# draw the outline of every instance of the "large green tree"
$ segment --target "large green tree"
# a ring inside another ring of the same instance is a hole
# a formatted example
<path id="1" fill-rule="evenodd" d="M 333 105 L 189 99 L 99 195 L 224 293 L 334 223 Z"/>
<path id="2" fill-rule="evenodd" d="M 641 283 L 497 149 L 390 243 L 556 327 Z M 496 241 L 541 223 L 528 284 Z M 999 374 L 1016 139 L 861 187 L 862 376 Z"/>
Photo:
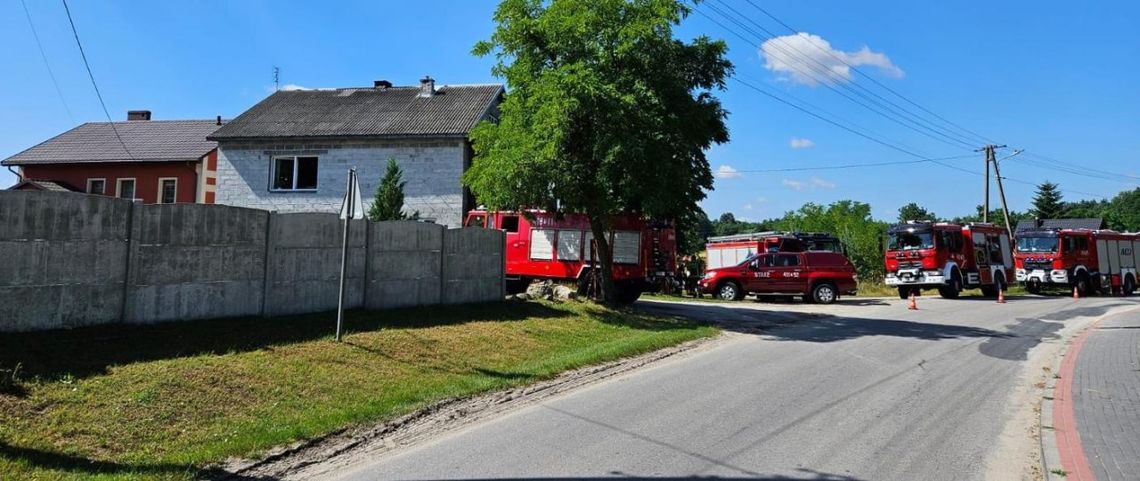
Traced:
<path id="1" fill-rule="evenodd" d="M 1133 232 L 1140 232 L 1140 188 L 1136 188 L 1130 191 L 1124 191 L 1115 196 L 1108 205 L 1107 211 L 1105 216 L 1110 228 L 1122 231 Z"/>
<path id="2" fill-rule="evenodd" d="M 503 0 L 494 13 L 496 27 L 489 40 L 477 43 L 472 52 L 479 56 L 495 55 L 497 62 L 491 71 L 508 84 L 498 123 L 482 122 L 471 133 L 476 156 L 462 180 L 489 209 L 539 208 L 587 214 L 598 247 L 603 301 L 620 302 L 612 277 L 612 253 L 607 235 L 615 216 L 628 213 L 673 220 L 694 212 L 714 181 L 704 152 L 715 143 L 727 142 L 726 112 L 711 91 L 723 88 L 733 66 L 725 57 L 727 44 L 701 36 L 687 43 L 673 37 L 673 30 L 690 12 L 689 7 L 679 0 Z"/>
<path id="3" fill-rule="evenodd" d="M 899 222 L 905 222 L 911 220 L 938 220 L 937 216 L 932 212 L 920 206 L 916 202 L 911 202 L 899 208 L 899 213 L 898 218 Z"/>
<path id="4" fill-rule="evenodd" d="M 404 189 L 406 182 L 402 180 L 402 170 L 394 158 L 389 158 L 386 168 L 386 172 L 377 188 L 373 201 L 367 213 L 368 218 L 375 222 L 381 221 L 402 220 L 410 217 L 403 211 L 405 202 Z"/>
<path id="5" fill-rule="evenodd" d="M 1036 194 L 1032 201 L 1032 212 L 1035 217 L 1042 219 L 1055 219 L 1060 218 L 1064 213 L 1064 205 L 1058 184 L 1052 183 L 1047 181 L 1037 186 Z"/>
<path id="6" fill-rule="evenodd" d="M 825 206 L 813 203 L 804 204 L 799 210 L 787 212 L 782 218 L 772 221 L 776 229 L 784 231 L 823 232 L 831 233 L 840 239 L 846 248 L 848 257 L 855 266 L 860 279 L 866 281 L 882 280 L 883 276 L 883 253 L 881 241 L 886 234 L 887 224 L 873 219 L 871 215 L 871 205 L 853 200 L 841 200 Z"/>

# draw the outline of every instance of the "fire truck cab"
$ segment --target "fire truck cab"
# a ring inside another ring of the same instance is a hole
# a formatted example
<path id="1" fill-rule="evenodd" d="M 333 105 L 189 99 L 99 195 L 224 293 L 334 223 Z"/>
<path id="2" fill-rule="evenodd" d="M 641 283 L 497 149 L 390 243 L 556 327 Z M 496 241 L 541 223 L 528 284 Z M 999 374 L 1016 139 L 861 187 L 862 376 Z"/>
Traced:
<path id="1" fill-rule="evenodd" d="M 923 289 L 936 288 L 943 298 L 956 299 L 964 288 L 980 288 L 984 296 L 995 296 L 1007 286 L 1013 270 L 1013 254 L 1010 239 L 1005 229 L 991 224 L 975 224 L 961 225 L 949 223 L 913 222 L 892 226 L 888 231 L 888 245 L 885 253 L 886 285 L 897 287 L 900 298 L 907 298 L 911 293 L 918 295 Z"/>
<path id="2" fill-rule="evenodd" d="M 1125 295 L 1131 295 L 1135 290 L 1138 282 L 1135 250 L 1140 246 L 1140 234 L 1124 234 L 1107 230 L 1077 229 L 1032 229 L 1019 231 L 1016 258 L 1016 278 L 1031 293 L 1039 293 L 1043 288 L 1054 286 L 1077 290 L 1081 296 L 1097 292 L 1120 292 Z"/>
<path id="3" fill-rule="evenodd" d="M 509 291 L 520 292 L 534 280 L 544 279 L 577 283 L 580 294 L 589 295 L 595 278 L 591 274 L 600 263 L 587 216 L 580 214 L 561 214 L 537 210 L 523 212 L 475 210 L 467 214 L 464 226 L 500 229 L 506 233 L 505 270 Z M 669 278 L 675 270 L 676 240 L 675 228 L 671 223 L 650 221 L 634 215 L 615 216 L 608 238 L 613 256 L 613 274 L 618 302 L 632 303 L 645 291 L 654 289 Z"/>

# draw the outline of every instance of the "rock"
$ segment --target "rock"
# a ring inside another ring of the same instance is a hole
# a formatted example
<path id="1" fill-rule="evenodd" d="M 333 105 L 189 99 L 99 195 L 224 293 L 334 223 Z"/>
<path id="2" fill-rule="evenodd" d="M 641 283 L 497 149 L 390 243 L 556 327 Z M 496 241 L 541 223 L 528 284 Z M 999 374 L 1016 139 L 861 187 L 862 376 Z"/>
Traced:
<path id="1" fill-rule="evenodd" d="M 553 288 L 549 282 L 534 282 L 527 287 L 526 294 L 533 299 L 539 299 L 546 298 L 546 296 L 553 296 Z"/>
<path id="2" fill-rule="evenodd" d="M 520 294 L 515 294 L 513 297 L 518 300 L 525 301 L 531 299 L 531 296 L 526 293 L 518 293 Z"/>
<path id="3" fill-rule="evenodd" d="M 554 298 L 553 294 L 547 294 L 542 297 L 543 300 L 550 301 L 554 300 Z"/>
<path id="4" fill-rule="evenodd" d="M 558 285 L 553 288 L 553 296 L 558 299 L 567 300 L 572 300 L 577 298 L 577 293 L 575 290 L 563 285 Z"/>

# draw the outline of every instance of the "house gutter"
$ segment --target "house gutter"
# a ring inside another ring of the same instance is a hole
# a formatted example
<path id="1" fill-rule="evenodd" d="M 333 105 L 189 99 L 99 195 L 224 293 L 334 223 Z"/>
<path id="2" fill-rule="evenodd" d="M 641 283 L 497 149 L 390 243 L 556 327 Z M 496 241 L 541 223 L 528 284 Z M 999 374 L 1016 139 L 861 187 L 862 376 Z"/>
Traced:
<path id="1" fill-rule="evenodd" d="M 23 177 L 18 171 L 14 170 L 13 170 L 12 166 L 6 166 L 7 169 L 15 175 L 17 179 L 17 183 L 21 182 L 23 181 Z"/>

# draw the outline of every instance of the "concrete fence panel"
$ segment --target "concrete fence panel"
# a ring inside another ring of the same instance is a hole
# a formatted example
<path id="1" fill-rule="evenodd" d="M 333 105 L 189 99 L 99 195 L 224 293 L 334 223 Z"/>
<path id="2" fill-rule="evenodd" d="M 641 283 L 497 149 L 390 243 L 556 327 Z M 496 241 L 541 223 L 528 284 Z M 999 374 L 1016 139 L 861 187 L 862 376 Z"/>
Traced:
<path id="1" fill-rule="evenodd" d="M 133 217 L 126 306 L 123 322 L 134 323 L 256 315 L 261 314 L 264 288 L 266 235 L 269 212 L 259 210 L 224 206 L 192 204 L 135 205 Z"/>
<path id="2" fill-rule="evenodd" d="M 371 224 L 370 242 L 368 252 L 368 285 L 365 308 L 376 309 L 440 304 L 441 300 L 442 259 L 441 254 L 444 234 L 447 229 L 440 225 L 406 221 L 391 221 Z"/>
<path id="3" fill-rule="evenodd" d="M 118 321 L 121 314 L 126 263 L 128 226 L 131 203 L 124 200 L 60 192 L 0 191 L 0 332 L 74 327 Z"/>
<path id="4" fill-rule="evenodd" d="M 443 263 L 442 302 L 448 304 L 486 302 L 502 300 L 505 294 L 504 274 L 505 262 L 504 256 L 505 234 L 498 230 L 478 228 L 451 229 L 445 232 L 443 244 Z"/>
<path id="5" fill-rule="evenodd" d="M 321 213 L 272 214 L 270 222 L 269 259 L 265 316 L 271 316 L 333 310 L 337 309 L 343 238 L 343 222 L 337 214 Z M 346 308 L 358 308 L 363 306 L 368 222 L 356 219 L 349 228 L 349 251 L 346 276 Z"/>

